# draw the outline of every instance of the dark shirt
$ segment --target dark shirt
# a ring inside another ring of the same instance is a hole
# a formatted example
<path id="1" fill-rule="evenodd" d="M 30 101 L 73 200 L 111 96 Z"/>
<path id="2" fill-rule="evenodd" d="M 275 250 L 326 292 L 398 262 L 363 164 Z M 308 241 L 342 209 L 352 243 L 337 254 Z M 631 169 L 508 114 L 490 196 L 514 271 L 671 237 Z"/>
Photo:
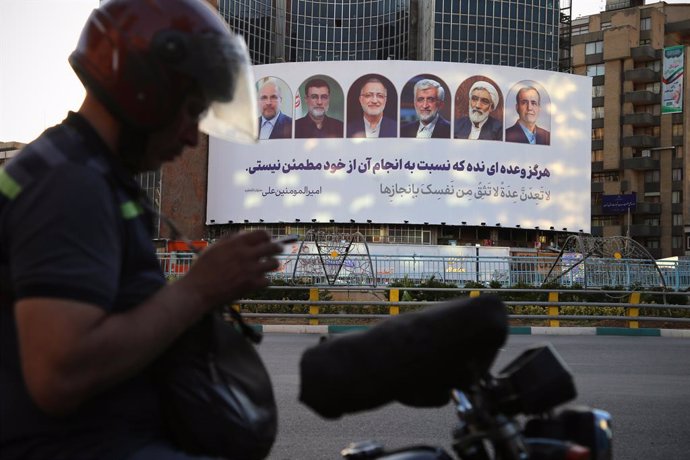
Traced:
<path id="1" fill-rule="evenodd" d="M 526 143 L 530 143 L 518 121 L 514 125 L 506 129 L 505 136 L 505 142 Z M 537 126 L 535 131 L 536 137 L 535 143 L 539 145 L 550 145 L 550 132 Z"/>
<path id="2" fill-rule="evenodd" d="M 292 138 L 292 118 L 288 116 L 281 112 L 278 116 L 276 120 L 270 135 L 268 139 L 275 139 Z M 259 127 L 259 131 L 261 131 L 261 127 L 262 117 L 259 117 L 258 120 Z"/>
<path id="3" fill-rule="evenodd" d="M 343 138 L 343 123 L 336 119 L 325 116 L 322 125 L 321 129 L 318 129 L 316 124 L 309 115 L 296 120 L 295 125 L 295 138 Z"/>
<path id="4" fill-rule="evenodd" d="M 480 130 L 480 133 L 478 139 L 483 140 L 502 140 L 503 134 L 502 123 L 498 120 L 490 116 L 489 116 Z M 455 138 L 464 139 L 468 139 L 472 129 L 472 122 L 468 116 L 464 116 L 456 121 L 454 135 Z"/>
<path id="5" fill-rule="evenodd" d="M 439 115 L 432 133 L 431 138 L 441 138 L 450 139 L 450 123 L 440 115 Z M 416 138 L 420 123 L 418 120 L 401 126 L 400 135 L 401 138 Z"/>
<path id="6" fill-rule="evenodd" d="M 347 127 L 347 138 L 366 138 L 366 133 L 363 116 L 361 116 L 348 122 Z M 380 122 L 378 138 L 388 138 L 397 137 L 397 124 L 395 120 L 385 117 L 383 117 Z"/>
<path id="7" fill-rule="evenodd" d="M 122 312 L 139 304 L 163 286 L 165 281 L 151 241 L 152 216 L 137 206 L 140 189 L 119 164 L 89 124 L 77 114 L 71 113 L 63 123 L 48 130 L 25 148 L 5 166 L 1 181 L 17 187 L 0 186 L 0 357 L 0 451 L 3 459 L 121 459 L 151 439 L 161 437 L 161 420 L 159 404 L 150 373 L 146 371 L 93 398 L 68 416 L 52 417 L 41 411 L 29 396 L 21 371 L 13 304 L 18 299 L 42 296 L 89 303 L 110 313 Z"/>

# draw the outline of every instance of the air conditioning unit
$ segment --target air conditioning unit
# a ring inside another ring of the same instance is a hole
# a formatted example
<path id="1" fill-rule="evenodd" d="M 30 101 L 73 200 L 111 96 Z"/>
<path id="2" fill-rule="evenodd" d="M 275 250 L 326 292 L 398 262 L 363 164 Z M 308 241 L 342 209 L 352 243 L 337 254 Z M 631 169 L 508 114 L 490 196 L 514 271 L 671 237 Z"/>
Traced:
<path id="1" fill-rule="evenodd" d="M 641 156 L 644 157 L 651 157 L 651 151 L 649 149 L 645 149 L 641 151 Z"/>

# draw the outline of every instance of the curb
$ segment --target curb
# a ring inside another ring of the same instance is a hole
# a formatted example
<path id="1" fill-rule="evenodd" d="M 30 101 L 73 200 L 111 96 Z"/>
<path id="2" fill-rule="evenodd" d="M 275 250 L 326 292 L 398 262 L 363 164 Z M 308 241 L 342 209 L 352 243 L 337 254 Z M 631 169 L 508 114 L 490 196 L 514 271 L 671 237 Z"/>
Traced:
<path id="1" fill-rule="evenodd" d="M 626 336 L 690 338 L 690 329 L 673 329 L 639 328 L 635 329 L 610 327 L 548 327 L 510 326 L 509 335 L 560 335 L 581 336 L 585 335 L 592 336 Z M 320 325 L 255 325 L 251 326 L 259 332 L 268 333 L 326 334 L 336 334 L 368 329 L 370 326 Z"/>

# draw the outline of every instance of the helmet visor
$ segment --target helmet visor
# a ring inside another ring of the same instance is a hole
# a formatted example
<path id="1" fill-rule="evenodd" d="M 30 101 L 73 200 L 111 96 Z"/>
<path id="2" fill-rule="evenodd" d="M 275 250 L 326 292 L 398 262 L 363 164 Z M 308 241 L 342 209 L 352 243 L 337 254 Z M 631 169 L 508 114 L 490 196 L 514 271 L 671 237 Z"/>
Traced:
<path id="1" fill-rule="evenodd" d="M 201 119 L 198 128 L 205 133 L 231 142 L 250 143 L 258 142 L 258 115 L 256 91 L 251 63 L 245 42 L 240 36 L 233 34 L 231 38 L 233 51 L 238 61 L 234 71 L 232 88 L 227 88 L 233 93 L 227 97 L 210 97 L 211 101 L 208 109 Z"/>

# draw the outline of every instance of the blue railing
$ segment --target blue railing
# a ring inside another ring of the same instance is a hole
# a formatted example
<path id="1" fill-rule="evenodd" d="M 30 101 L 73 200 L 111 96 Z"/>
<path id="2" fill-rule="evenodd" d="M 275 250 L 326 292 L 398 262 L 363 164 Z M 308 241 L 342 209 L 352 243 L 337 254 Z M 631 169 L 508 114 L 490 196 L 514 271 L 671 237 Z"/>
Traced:
<path id="1" fill-rule="evenodd" d="M 404 278 L 420 281 L 433 277 L 437 280 L 456 284 L 461 287 L 469 282 L 480 283 L 488 287 L 491 283 L 505 287 L 518 285 L 539 286 L 547 279 L 552 280 L 557 278 L 560 284 L 569 287 L 575 285 L 590 289 L 617 287 L 650 289 L 663 287 L 677 291 L 690 290 L 690 260 L 656 262 L 636 259 L 597 258 L 560 260 L 556 266 L 554 257 L 452 257 L 430 256 L 350 255 L 344 258 L 336 258 L 325 255 L 321 258 L 315 255 L 286 255 L 280 257 L 281 267 L 271 275 L 276 279 L 289 280 L 298 279 L 306 283 L 317 285 L 337 284 L 342 285 L 383 286 Z M 188 253 L 160 253 L 159 259 L 166 275 L 170 277 L 179 276 L 187 271 L 192 261 L 192 255 Z"/>

